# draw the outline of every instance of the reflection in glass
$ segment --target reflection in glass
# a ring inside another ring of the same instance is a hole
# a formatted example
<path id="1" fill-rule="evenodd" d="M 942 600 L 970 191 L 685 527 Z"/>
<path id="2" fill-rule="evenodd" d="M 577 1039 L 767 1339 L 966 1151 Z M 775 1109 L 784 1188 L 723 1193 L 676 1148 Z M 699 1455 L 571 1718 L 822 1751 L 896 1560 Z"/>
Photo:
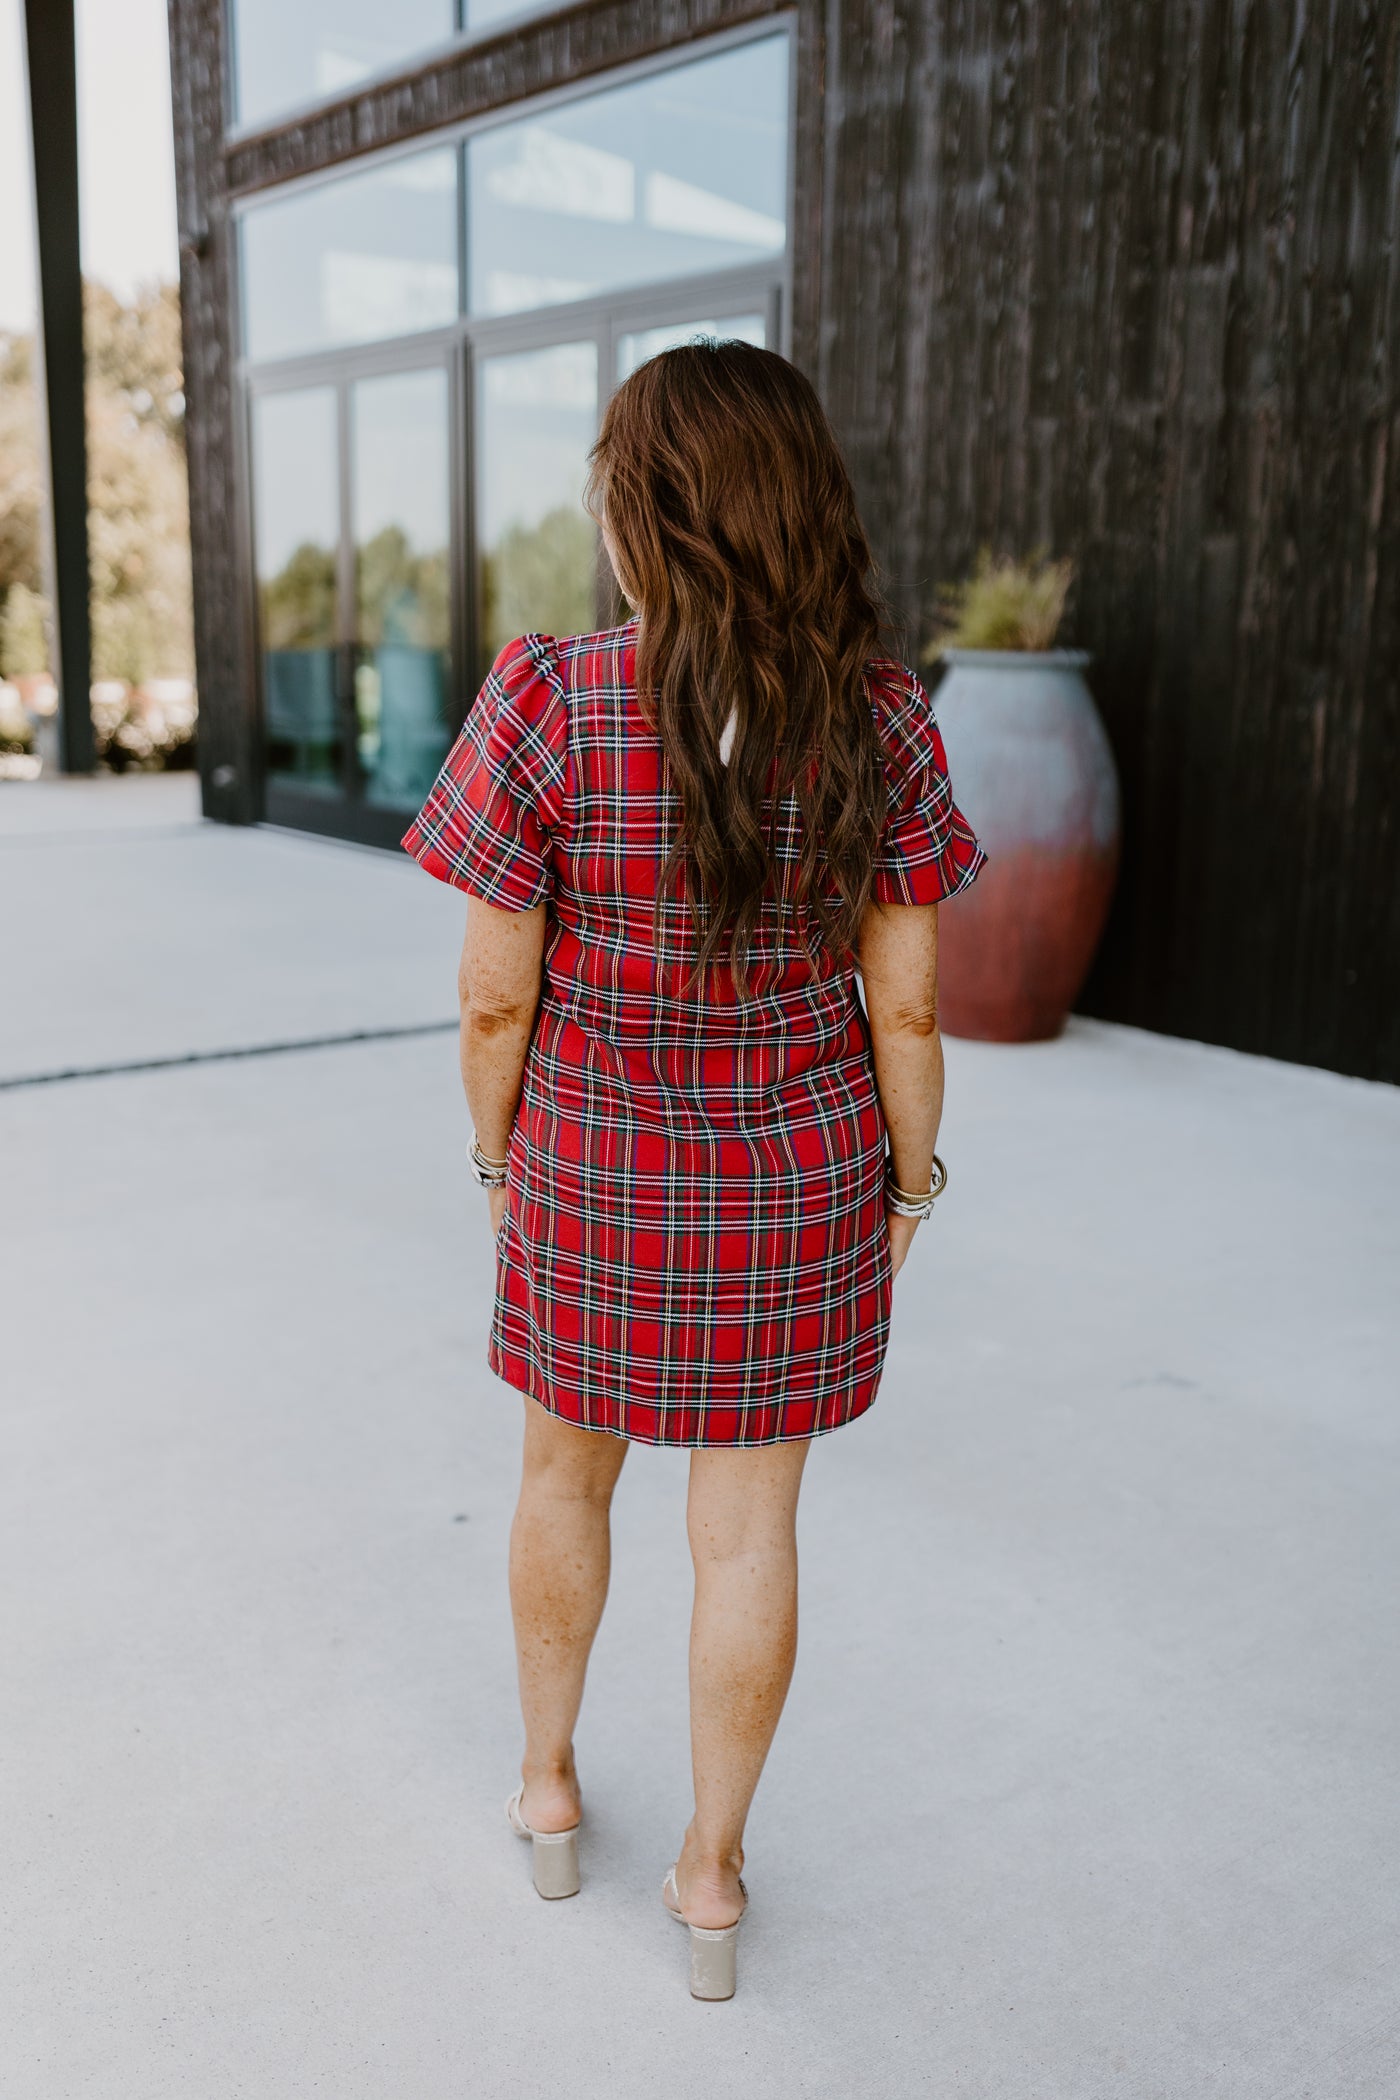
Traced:
<path id="1" fill-rule="evenodd" d="M 533 13 L 537 13 L 550 4 L 550 0 L 463 0 L 463 27 L 470 35 L 478 35 L 500 23 Z"/>
<path id="2" fill-rule="evenodd" d="M 597 350 L 591 341 L 480 360 L 477 426 L 478 528 L 482 567 L 485 657 L 487 666 L 507 641 L 531 630 L 565 635 L 592 630 L 596 621 L 596 532 L 581 506 L 589 449 L 597 429 Z"/>
<path id="3" fill-rule="evenodd" d="M 239 0 L 232 0 L 231 15 L 236 123 L 248 126 L 303 103 L 336 95 L 365 79 L 452 37 L 455 29 L 453 0 L 395 0 L 391 8 L 379 0 Z"/>
<path id="4" fill-rule="evenodd" d="M 721 341 L 738 340 L 763 348 L 766 343 L 766 327 L 762 314 L 747 314 L 714 321 L 693 321 L 624 333 L 618 339 L 618 382 L 623 381 L 641 364 L 662 351 L 706 339 Z"/>
<path id="5" fill-rule="evenodd" d="M 787 37 L 781 34 L 681 66 L 478 133 L 467 147 L 471 311 L 484 315 L 521 311 L 642 282 L 661 282 L 767 259 L 780 254 L 786 241 L 787 119 Z"/>
<path id="6" fill-rule="evenodd" d="M 246 348 L 251 359 L 266 360 L 339 345 L 391 338 L 450 324 L 458 312 L 456 151 L 448 146 L 408 156 L 252 207 L 242 219 L 242 293 Z"/>
<path id="7" fill-rule="evenodd" d="M 449 590 L 449 443 L 447 377 L 441 367 L 358 381 L 351 392 L 353 519 L 358 659 L 355 681 L 358 753 L 368 801 L 415 806 L 423 800 L 448 746 L 447 710 L 450 633 Z"/>
<path id="8" fill-rule="evenodd" d="M 335 682 L 336 604 L 336 557 L 339 540 L 335 390 L 323 387 L 260 397 L 253 402 L 253 468 L 256 552 L 268 769 L 271 776 L 295 779 L 300 785 L 333 788 L 341 775 L 342 745 Z"/>

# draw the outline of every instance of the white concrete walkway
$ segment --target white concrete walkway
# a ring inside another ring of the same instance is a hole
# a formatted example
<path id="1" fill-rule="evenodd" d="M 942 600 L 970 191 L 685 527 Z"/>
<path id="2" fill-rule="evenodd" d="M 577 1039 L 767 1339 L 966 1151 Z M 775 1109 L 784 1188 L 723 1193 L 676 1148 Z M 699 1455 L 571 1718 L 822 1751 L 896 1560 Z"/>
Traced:
<path id="1" fill-rule="evenodd" d="M 493 1261 L 480 1196 L 468 1179 L 450 1033 L 0 1090 L 4 1388 L 0 1425 L 1 2091 L 17 2100 L 520 2100 L 967 2096 L 987 2100 L 1392 2100 L 1400 2085 L 1400 1656 L 1397 1652 L 1400 1092 L 1084 1023 L 1057 1045 L 1025 1050 L 949 1045 L 948 1196 L 896 1289 L 896 1336 L 877 1408 L 814 1450 L 803 1514 L 804 1643 L 791 1703 L 752 1820 L 740 1998 L 701 2008 L 684 1991 L 684 1943 L 656 1899 L 686 1808 L 684 1458 L 636 1450 L 619 1491 L 614 1585 L 578 1746 L 589 1820 L 583 1896 L 546 1908 L 499 1813 L 518 1756 L 504 1568 L 519 1405 L 483 1366 Z M 0 788 L 0 889 L 6 922 L 0 1074 L 14 1076 L 450 1019 L 461 904 L 404 863 L 328 844 L 202 828 L 182 781 Z"/>

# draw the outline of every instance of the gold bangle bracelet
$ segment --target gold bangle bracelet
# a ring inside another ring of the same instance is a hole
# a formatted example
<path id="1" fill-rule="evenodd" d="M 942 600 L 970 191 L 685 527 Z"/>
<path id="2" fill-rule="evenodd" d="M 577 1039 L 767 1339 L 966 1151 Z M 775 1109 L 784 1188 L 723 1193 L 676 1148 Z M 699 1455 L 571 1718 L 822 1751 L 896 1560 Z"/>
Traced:
<path id="1" fill-rule="evenodd" d="M 471 1132 L 470 1151 L 481 1166 L 505 1172 L 509 1164 L 509 1156 L 498 1159 L 486 1155 L 479 1142 L 474 1126 Z"/>
<path id="2" fill-rule="evenodd" d="M 932 1159 L 931 1184 L 927 1190 L 912 1192 L 904 1190 L 890 1178 L 888 1185 L 892 1192 L 901 1200 L 908 1203 L 922 1203 L 936 1199 L 946 1187 L 948 1178 L 946 1166 L 935 1152 Z"/>

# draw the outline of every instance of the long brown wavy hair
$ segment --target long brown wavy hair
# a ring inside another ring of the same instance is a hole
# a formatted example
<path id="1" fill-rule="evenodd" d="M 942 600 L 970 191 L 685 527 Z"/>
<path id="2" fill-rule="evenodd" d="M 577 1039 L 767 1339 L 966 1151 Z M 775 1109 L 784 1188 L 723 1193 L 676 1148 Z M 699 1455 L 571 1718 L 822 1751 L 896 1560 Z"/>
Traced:
<path id="1" fill-rule="evenodd" d="M 586 503 L 607 534 L 621 587 L 639 614 L 636 682 L 645 717 L 658 732 L 681 813 L 655 905 L 659 951 L 664 897 L 678 877 L 694 925 L 696 978 L 725 948 L 740 997 L 748 995 L 747 963 L 764 898 L 771 893 L 789 914 L 810 962 L 812 926 L 839 960 L 850 954 L 871 890 L 873 860 L 887 810 L 882 754 L 863 674 L 882 629 L 871 556 L 834 434 L 811 383 L 785 358 L 745 343 L 702 341 L 656 354 L 612 395 L 593 451 Z M 778 803 L 790 794 L 800 813 L 800 851 L 780 861 L 774 850 Z M 732 710 L 735 724 L 728 765 L 721 756 L 721 740 Z"/>

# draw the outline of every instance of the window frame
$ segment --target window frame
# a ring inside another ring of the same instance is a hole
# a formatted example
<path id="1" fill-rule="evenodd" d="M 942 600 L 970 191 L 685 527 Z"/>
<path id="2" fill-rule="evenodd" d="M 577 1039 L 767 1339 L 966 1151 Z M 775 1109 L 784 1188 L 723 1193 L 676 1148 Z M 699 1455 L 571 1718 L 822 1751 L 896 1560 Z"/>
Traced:
<path id="1" fill-rule="evenodd" d="M 319 805 L 265 776 L 265 709 L 252 477 L 254 403 L 260 396 L 328 384 L 336 389 L 343 567 L 348 558 L 351 480 L 348 391 L 356 379 L 446 364 L 449 388 L 450 516 L 454 542 L 451 589 L 451 727 L 460 726 L 477 688 L 483 616 L 476 530 L 476 357 L 594 337 L 599 350 L 599 415 L 615 387 L 619 336 L 641 327 L 676 325 L 725 311 L 762 311 L 769 344 L 790 355 L 795 251 L 798 13 L 786 9 L 676 45 L 300 176 L 241 194 L 228 205 L 232 231 L 229 312 L 235 397 L 235 527 L 241 552 L 243 625 L 253 673 L 258 800 L 264 819 L 383 845 L 397 844 L 403 818 L 345 797 Z M 468 314 L 466 141 L 487 130 L 779 35 L 787 39 L 785 247 L 770 258 L 691 277 L 656 281 L 507 315 Z M 445 145 L 455 147 L 458 294 L 456 319 L 435 329 L 257 361 L 245 349 L 242 219 L 259 206 Z M 352 593 L 341 587 L 337 607 L 337 648 L 343 652 L 353 644 Z M 598 610 L 604 612 L 604 583 L 600 572 Z"/>
<path id="2" fill-rule="evenodd" d="M 553 14 L 569 13 L 584 0 L 567 0 L 562 8 L 557 0 L 524 0 L 486 28 L 471 31 L 464 26 L 465 0 L 453 0 L 454 29 L 447 36 L 417 47 L 384 67 L 369 72 L 346 88 L 296 99 L 257 119 L 245 120 L 237 115 L 238 60 L 238 0 L 222 0 L 220 23 L 224 55 L 222 116 L 224 145 L 231 147 L 309 120 L 353 94 L 373 92 L 431 66 L 488 43 L 496 37 Z"/>
<path id="3" fill-rule="evenodd" d="M 743 272 L 773 276 L 780 282 L 785 315 L 791 306 L 796 198 L 795 140 L 797 116 L 798 12 L 790 8 L 651 53 L 575 82 L 570 82 L 310 172 L 244 192 L 229 200 L 234 288 L 230 315 L 236 376 L 321 356 L 378 349 L 381 343 L 405 344 L 441 334 L 469 333 L 534 315 L 563 313 L 564 305 L 525 309 L 519 314 L 477 317 L 468 311 L 466 144 L 472 137 L 527 119 L 537 112 L 567 105 L 735 49 L 784 36 L 787 42 L 787 161 L 784 205 L 787 240 L 772 260 L 731 266 L 709 275 L 716 280 Z M 458 294 L 456 320 L 445 328 L 295 354 L 284 359 L 257 361 L 249 358 L 245 346 L 242 221 L 260 207 L 334 184 L 349 177 L 447 146 L 455 148 Z M 709 276 L 651 281 L 657 295 L 709 281 Z M 601 301 L 616 301 L 643 285 L 567 303 L 579 312 Z"/>
<path id="4" fill-rule="evenodd" d="M 361 77 L 347 86 L 283 105 L 267 116 L 246 122 L 235 115 L 237 72 L 237 0 L 222 0 L 223 100 L 222 146 L 228 149 L 299 126 L 355 96 L 373 94 L 448 61 L 486 47 L 504 35 L 583 11 L 589 0 L 526 0 L 487 27 L 474 31 L 461 27 L 464 0 L 455 0 L 454 13 L 459 26 L 450 36 L 416 48 L 402 59 Z M 752 22 L 710 32 L 692 41 L 712 43 L 751 32 Z M 611 82 L 634 67 L 650 65 L 649 57 L 608 68 L 604 76 Z M 496 120 L 499 113 L 494 110 L 464 121 L 474 127 Z M 573 92 L 572 85 L 529 98 L 531 102 Z M 783 9 L 759 19 L 770 26 L 783 18 Z M 509 108 L 525 108 L 525 100 Z"/>

